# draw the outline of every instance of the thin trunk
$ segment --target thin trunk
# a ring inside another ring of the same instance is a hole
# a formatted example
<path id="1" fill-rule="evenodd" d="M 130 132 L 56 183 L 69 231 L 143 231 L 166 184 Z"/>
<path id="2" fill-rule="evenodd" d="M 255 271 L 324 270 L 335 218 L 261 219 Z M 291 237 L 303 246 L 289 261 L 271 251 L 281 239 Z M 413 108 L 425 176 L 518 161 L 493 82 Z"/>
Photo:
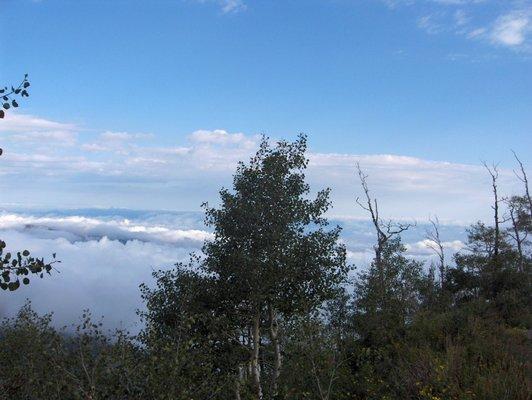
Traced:
<path id="1" fill-rule="evenodd" d="M 238 368 L 238 372 L 235 383 L 235 399 L 237 400 L 241 400 L 241 383 L 243 379 L 243 375 L 244 373 L 243 369 L 241 365 L 239 365 Z"/>
<path id="2" fill-rule="evenodd" d="M 500 239 L 500 231 L 499 208 L 499 203 L 497 183 L 498 175 L 498 170 L 496 165 L 494 165 L 490 168 L 486 163 L 483 163 L 484 167 L 486 168 L 490 175 L 492 180 L 492 187 L 494 199 L 494 204 L 492 207 L 494 211 L 494 228 L 495 230 L 493 248 L 493 259 L 495 266 L 497 263 L 499 255 Z"/>
<path id="3" fill-rule="evenodd" d="M 498 202 L 497 189 L 495 185 L 494 186 L 494 195 L 495 199 L 494 206 L 494 213 L 495 231 L 494 252 L 494 261 L 498 261 L 499 252 L 500 236 L 499 215 L 499 209 Z"/>
<path id="4" fill-rule="evenodd" d="M 445 268 L 445 260 L 443 251 L 442 249 L 441 256 L 439 256 L 440 262 L 439 268 L 440 280 L 440 287 L 442 290 L 445 289 L 445 277 L 446 273 Z"/>
<path id="5" fill-rule="evenodd" d="M 282 363 L 280 346 L 279 339 L 277 316 L 275 310 L 270 305 L 269 309 L 270 327 L 270 337 L 274 351 L 274 367 L 272 379 L 272 395 L 273 397 L 277 396 L 278 392 L 278 380 L 280 376 L 281 366 Z"/>
<path id="6" fill-rule="evenodd" d="M 328 400 L 328 396 L 325 396 L 323 390 L 318 372 L 314 361 L 311 356 L 312 371 L 316 382 L 316 383 L 320 399 L 324 400 Z"/>
<path id="7" fill-rule="evenodd" d="M 515 211 L 510 207 L 510 215 L 512 222 L 512 228 L 514 232 L 514 238 L 516 242 L 518 253 L 519 258 L 518 269 L 519 272 L 523 272 L 523 256 L 522 243 L 523 239 L 521 237 L 518 224 L 517 219 L 515 215 Z"/>
<path id="8" fill-rule="evenodd" d="M 388 238 L 379 235 L 380 237 L 378 240 L 378 245 L 376 249 L 376 256 L 375 261 L 379 275 L 379 279 L 380 289 L 379 287 L 380 300 L 382 311 L 385 309 L 386 297 L 386 288 L 385 267 L 383 264 L 382 258 L 382 254 Z"/>
<path id="9" fill-rule="evenodd" d="M 253 349 L 252 353 L 251 366 L 253 382 L 255 387 L 255 394 L 257 399 L 261 400 L 263 396 L 261 382 L 261 374 L 259 362 L 260 342 L 260 312 L 259 310 L 253 320 L 252 334 L 253 342 Z"/>

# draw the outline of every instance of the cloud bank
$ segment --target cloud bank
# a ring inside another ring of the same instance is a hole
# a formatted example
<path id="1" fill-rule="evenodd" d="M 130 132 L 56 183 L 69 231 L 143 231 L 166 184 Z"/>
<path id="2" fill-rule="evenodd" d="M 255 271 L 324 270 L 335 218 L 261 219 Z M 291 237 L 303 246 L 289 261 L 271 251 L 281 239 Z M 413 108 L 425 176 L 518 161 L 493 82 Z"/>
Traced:
<path id="1" fill-rule="evenodd" d="M 54 323 L 58 326 L 68 325 L 77 321 L 83 309 L 90 309 L 96 317 L 104 316 L 104 325 L 110 329 L 120 327 L 136 332 L 141 326 L 136 311 L 143 308 L 139 288 L 140 283 L 154 284 L 151 275 L 153 270 L 171 268 L 176 262 L 188 260 L 190 253 L 200 252 L 203 240 L 211 238 L 211 232 L 201 223 L 204 216 L 200 213 L 89 209 L 83 210 L 3 213 L 0 217 L 0 236 L 8 245 L 8 250 L 29 249 L 34 255 L 50 259 L 53 252 L 62 263 L 55 266 L 60 271 L 42 279 L 34 278 L 29 286 L 23 286 L 16 292 L 4 293 L 0 310 L 0 317 L 14 314 L 27 299 L 31 300 L 34 308 L 41 313 L 54 311 Z M 369 221 L 336 219 L 330 222 L 343 226 L 342 239 L 348 250 L 348 261 L 362 270 L 371 260 L 374 235 Z M 421 261 L 430 260 L 432 253 L 424 236 L 425 226 L 421 225 L 404 235 L 404 240 L 410 256 Z M 449 254 L 460 249 L 464 238 L 464 226 L 442 225 L 441 230 Z"/>
<path id="2" fill-rule="evenodd" d="M 195 210 L 205 201 L 217 203 L 219 188 L 231 186 L 231 178 L 238 162 L 248 160 L 257 148 L 261 136 L 223 130 L 198 130 L 189 134 L 185 141 L 158 145 L 157 136 L 151 133 L 105 131 L 100 133 L 82 129 L 76 126 L 27 115 L 11 113 L 0 130 L 4 151 L 0 165 L 2 203 L 9 206 L 40 207 L 117 207 L 143 209 Z M 314 191 L 330 186 L 334 208 L 330 211 L 335 215 L 362 217 L 364 213 L 355 206 L 354 200 L 361 190 L 353 168 L 358 161 L 369 176 L 370 188 L 380 200 L 387 216 L 423 219 L 434 213 L 444 220 L 457 220 L 470 222 L 489 215 L 491 198 L 488 175 L 481 166 L 427 160 L 393 154 L 352 154 L 313 152 L 310 138 L 308 178 Z M 501 169 L 500 179 L 501 191 L 508 195 L 520 191 L 519 183 L 510 170 Z"/>

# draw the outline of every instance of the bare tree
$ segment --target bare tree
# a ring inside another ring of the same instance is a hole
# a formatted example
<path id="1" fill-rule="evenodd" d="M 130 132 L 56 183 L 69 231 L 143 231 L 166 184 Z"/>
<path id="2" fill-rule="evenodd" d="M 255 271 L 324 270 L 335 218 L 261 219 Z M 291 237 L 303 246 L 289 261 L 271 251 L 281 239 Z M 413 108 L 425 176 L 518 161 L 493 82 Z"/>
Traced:
<path id="1" fill-rule="evenodd" d="M 356 198 L 356 202 L 361 208 L 370 213 L 371 218 L 377 234 L 377 244 L 375 248 L 376 262 L 380 263 L 382 259 L 382 252 L 387 242 L 392 238 L 411 228 L 415 224 L 407 223 L 395 223 L 389 220 L 384 222 L 380 219 L 377 199 L 372 199 L 370 193 L 367 182 L 368 175 L 364 174 L 358 161 L 356 165 L 358 174 L 365 196 L 365 200 L 361 201 L 359 197 Z"/>
<path id="2" fill-rule="evenodd" d="M 375 255 L 375 263 L 379 274 L 379 278 L 381 282 L 381 287 L 384 288 L 384 272 L 382 262 L 382 255 L 386 245 L 392 238 L 411 228 L 413 224 L 394 223 L 389 220 L 385 222 L 381 221 L 379 214 L 378 202 L 377 199 L 371 197 L 367 181 L 368 176 L 362 170 L 359 163 L 357 162 L 356 166 L 359 179 L 365 196 L 365 200 L 361 201 L 359 197 L 356 198 L 356 201 L 359 206 L 370 214 L 372 222 L 375 228 L 377 236 L 377 243 L 374 247 Z"/>
<path id="3" fill-rule="evenodd" d="M 494 201 L 492 208 L 494 211 L 494 231 L 493 254 L 493 261 L 497 262 L 499 255 L 501 236 L 500 229 L 501 221 L 499 217 L 499 203 L 503 200 L 499 199 L 497 181 L 499 176 L 498 165 L 494 164 L 490 167 L 486 162 L 483 162 L 483 165 L 491 176 Z"/>
<path id="4" fill-rule="evenodd" d="M 438 267 L 440 278 L 440 287 L 443 289 L 445 286 L 445 281 L 446 267 L 445 260 L 444 247 L 440 237 L 439 228 L 439 220 L 436 216 L 434 219 L 429 218 L 430 225 L 431 223 L 431 228 L 426 230 L 426 239 L 428 240 L 427 244 L 429 248 L 433 250 L 437 256 L 439 262 Z"/>

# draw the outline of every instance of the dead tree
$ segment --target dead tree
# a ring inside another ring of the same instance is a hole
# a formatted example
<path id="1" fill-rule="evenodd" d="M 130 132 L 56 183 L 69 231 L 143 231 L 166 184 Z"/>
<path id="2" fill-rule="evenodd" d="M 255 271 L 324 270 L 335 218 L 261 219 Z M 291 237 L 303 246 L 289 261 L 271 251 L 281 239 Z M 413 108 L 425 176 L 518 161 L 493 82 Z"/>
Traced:
<path id="1" fill-rule="evenodd" d="M 501 221 L 499 217 L 499 203 L 503 200 L 499 199 L 497 181 L 499 176 L 498 167 L 495 163 L 490 168 L 485 161 L 483 165 L 491 176 L 494 201 L 492 208 L 494 212 L 494 228 L 493 251 L 493 260 L 495 263 L 498 261 L 500 248 L 501 236 L 500 229 Z"/>
<path id="2" fill-rule="evenodd" d="M 515 174 L 520 181 L 524 184 L 525 188 L 525 194 L 528 204 L 528 206 L 529 216 L 532 221 L 532 202 L 529 190 L 528 180 L 526 172 L 523 164 L 514 151 L 512 151 L 517 162 L 518 162 L 520 169 L 520 174 L 514 171 Z"/>
<path id="3" fill-rule="evenodd" d="M 413 224 L 394 223 L 391 221 L 382 222 L 379 215 L 378 200 L 371 197 L 367 182 L 368 175 L 364 174 L 358 162 L 357 162 L 356 166 L 359 179 L 365 196 L 365 200 L 361 201 L 359 197 L 356 198 L 356 202 L 361 208 L 369 213 L 377 235 L 377 243 L 374 247 L 375 255 L 375 265 L 377 269 L 382 290 L 381 293 L 381 301 L 384 301 L 384 293 L 385 281 L 384 266 L 382 261 L 382 257 L 385 247 L 390 240 L 413 226 Z"/>
<path id="4" fill-rule="evenodd" d="M 425 238 L 428 239 L 427 246 L 433 250 L 438 258 L 438 267 L 440 278 L 440 285 L 441 289 L 444 289 L 445 285 L 446 266 L 445 261 L 444 247 L 440 237 L 439 228 L 439 220 L 436 216 L 434 219 L 428 218 L 431 225 L 431 229 L 427 229 Z"/>

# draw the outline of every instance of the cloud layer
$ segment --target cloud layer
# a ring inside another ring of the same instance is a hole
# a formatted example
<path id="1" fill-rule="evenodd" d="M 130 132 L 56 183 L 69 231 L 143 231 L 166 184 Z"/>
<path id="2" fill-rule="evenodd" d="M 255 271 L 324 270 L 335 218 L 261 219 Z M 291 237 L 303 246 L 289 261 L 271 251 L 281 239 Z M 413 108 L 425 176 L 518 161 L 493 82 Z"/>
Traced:
<path id="1" fill-rule="evenodd" d="M 144 209 L 197 210 L 204 201 L 217 202 L 219 187 L 231 185 L 231 176 L 239 161 L 248 159 L 257 148 L 261 136 L 221 130 L 198 130 L 190 134 L 185 141 L 162 145 L 158 144 L 156 135 L 150 133 L 105 131 L 100 133 L 82 129 L 72 125 L 21 114 L 11 114 L 1 126 L 4 152 L 0 166 L 2 197 L 2 204 L 41 207 L 118 207 Z M 361 190 L 353 169 L 358 161 L 369 176 L 370 187 L 383 204 L 383 210 L 391 217 L 426 219 L 429 214 L 438 214 L 442 219 L 471 221 L 489 216 L 491 198 L 488 175 L 482 166 L 433 161 L 392 154 L 350 154 L 312 152 L 312 137 L 310 143 L 308 178 L 314 191 L 328 186 L 332 189 L 333 215 L 362 216 L 363 212 L 355 206 L 354 200 Z M 521 190 L 511 171 L 501 169 L 500 181 L 501 191 L 508 195 Z"/>
<path id="2" fill-rule="evenodd" d="M 0 216 L 0 236 L 8 245 L 8 251 L 28 249 L 35 255 L 50 259 L 53 252 L 62 262 L 56 266 L 59 272 L 41 279 L 32 279 L 31 284 L 11 293 L 5 293 L 0 308 L 0 316 L 13 315 L 29 297 L 38 313 L 54 311 L 54 323 L 59 326 L 68 325 L 76 322 L 83 309 L 90 308 L 96 317 L 104 316 L 104 325 L 109 328 L 123 327 L 136 332 L 140 326 L 136 310 L 143 308 L 139 288 L 140 283 L 153 284 L 151 274 L 153 270 L 170 268 L 177 262 L 187 260 L 191 252 L 199 252 L 204 240 L 211 237 L 210 231 L 203 226 L 201 213 L 146 212 L 125 210 L 84 210 L 5 213 Z M 363 220 L 332 220 L 332 224 L 339 224 L 343 227 L 342 238 L 348 249 L 348 262 L 363 269 L 371 259 L 374 236 L 370 222 Z M 423 261 L 428 261 L 433 253 L 424 237 L 425 225 L 420 225 L 406 234 L 404 238 L 410 256 Z M 464 226 L 445 225 L 440 228 L 449 253 L 461 249 L 464 236 Z"/>

